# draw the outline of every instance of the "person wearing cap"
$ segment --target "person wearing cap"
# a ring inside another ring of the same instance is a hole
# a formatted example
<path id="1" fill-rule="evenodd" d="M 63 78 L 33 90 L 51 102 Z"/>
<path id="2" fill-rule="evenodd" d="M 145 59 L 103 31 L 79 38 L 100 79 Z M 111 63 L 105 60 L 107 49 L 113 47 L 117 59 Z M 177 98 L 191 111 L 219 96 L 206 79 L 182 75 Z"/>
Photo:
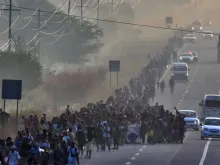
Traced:
<path id="1" fill-rule="evenodd" d="M 13 144 L 13 146 L 11 146 L 11 151 L 9 153 L 9 159 L 8 164 L 11 165 L 17 165 L 20 159 L 20 155 L 19 154 L 16 150 L 16 148 Z"/>

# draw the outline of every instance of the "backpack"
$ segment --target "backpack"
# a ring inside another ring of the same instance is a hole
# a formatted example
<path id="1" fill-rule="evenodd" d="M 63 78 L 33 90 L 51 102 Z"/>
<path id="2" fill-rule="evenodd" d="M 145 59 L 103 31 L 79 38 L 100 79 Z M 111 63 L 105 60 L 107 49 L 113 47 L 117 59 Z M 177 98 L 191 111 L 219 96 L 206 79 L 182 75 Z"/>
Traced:
<path id="1" fill-rule="evenodd" d="M 72 147 L 74 148 L 70 147 L 70 151 L 69 151 L 71 155 L 72 158 L 75 158 L 76 157 L 77 149 L 76 147 Z M 72 149 L 75 149 L 75 154 L 72 153 Z"/>

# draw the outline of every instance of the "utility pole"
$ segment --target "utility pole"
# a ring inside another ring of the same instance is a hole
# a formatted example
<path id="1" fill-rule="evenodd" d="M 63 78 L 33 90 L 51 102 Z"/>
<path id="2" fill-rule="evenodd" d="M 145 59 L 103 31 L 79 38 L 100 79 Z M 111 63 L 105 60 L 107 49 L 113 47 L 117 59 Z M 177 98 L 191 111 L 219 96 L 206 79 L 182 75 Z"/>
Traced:
<path id="1" fill-rule="evenodd" d="M 69 0 L 68 7 L 68 18 L 70 13 L 71 0 Z"/>
<path id="2" fill-rule="evenodd" d="M 81 9 L 81 23 L 83 20 L 83 0 L 81 0 L 80 11 Z"/>
<path id="3" fill-rule="evenodd" d="M 37 42 L 38 40 L 38 49 L 37 47 L 38 51 L 37 49 L 38 53 L 38 58 L 40 62 L 41 57 L 40 46 L 40 33 L 41 29 L 40 31 L 41 21 L 40 23 L 41 19 L 41 13 L 40 6 L 39 4 L 38 13 L 38 37 L 37 35 L 38 39 Z"/>
<path id="4" fill-rule="evenodd" d="M 112 13 L 114 9 L 114 0 L 112 0 L 111 4 L 112 6 Z"/>
<path id="5" fill-rule="evenodd" d="M 11 27 L 12 21 L 12 11 L 19 11 L 20 13 L 20 9 L 12 9 L 12 0 L 10 0 L 9 3 L 9 9 L 1 9 L 4 11 L 9 11 L 9 25 L 8 30 L 9 28 L 8 33 L 9 44 L 8 47 L 8 51 L 11 51 L 11 47 L 12 35 Z"/>
<path id="6" fill-rule="evenodd" d="M 84 6 L 83 1 L 84 0 L 80 0 L 80 6 L 76 6 L 76 7 L 80 7 L 80 11 L 81 15 L 80 13 L 80 19 L 82 23 L 83 20 L 83 7 L 90 7 L 88 6 Z"/>
<path id="7" fill-rule="evenodd" d="M 96 1 L 98 2 L 97 13 L 97 26 L 99 23 L 99 17 L 100 9 L 99 4 L 100 6 L 100 0 Z"/>

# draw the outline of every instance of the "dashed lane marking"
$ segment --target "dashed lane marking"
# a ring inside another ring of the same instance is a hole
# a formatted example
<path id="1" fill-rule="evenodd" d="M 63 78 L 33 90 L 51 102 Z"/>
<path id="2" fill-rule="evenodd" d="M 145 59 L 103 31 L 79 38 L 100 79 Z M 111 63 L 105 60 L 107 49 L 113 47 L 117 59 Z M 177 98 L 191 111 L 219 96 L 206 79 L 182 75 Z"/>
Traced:
<path id="1" fill-rule="evenodd" d="M 189 83 L 188 84 L 188 85 L 185 90 L 185 91 L 182 96 L 182 97 L 177 104 L 177 106 L 175 107 L 179 108 L 179 107 L 182 103 L 184 101 L 186 94 L 187 96 L 188 91 L 192 84 L 194 80 L 196 74 L 199 68 L 199 66 L 198 64 L 193 75 Z"/>
<path id="2" fill-rule="evenodd" d="M 171 65 L 169 65 L 164 73 L 160 79 L 159 82 L 161 82 L 167 74 L 170 69 Z"/>
<path id="3" fill-rule="evenodd" d="M 137 157 L 132 157 L 131 160 L 135 160 L 136 158 Z"/>
<path id="4" fill-rule="evenodd" d="M 139 153 L 134 154 L 137 156 L 141 154 Z"/>
<path id="5" fill-rule="evenodd" d="M 125 163 L 125 165 L 130 165 L 131 163 L 132 162 L 129 162 Z"/>
<path id="6" fill-rule="evenodd" d="M 139 149 L 139 152 L 142 152 L 143 150 L 144 149 Z"/>

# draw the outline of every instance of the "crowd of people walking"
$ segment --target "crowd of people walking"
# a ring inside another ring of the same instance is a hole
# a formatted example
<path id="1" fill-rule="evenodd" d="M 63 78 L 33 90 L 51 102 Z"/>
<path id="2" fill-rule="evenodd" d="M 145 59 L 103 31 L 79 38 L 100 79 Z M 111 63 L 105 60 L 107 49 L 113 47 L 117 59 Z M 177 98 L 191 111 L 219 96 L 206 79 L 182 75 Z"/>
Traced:
<path id="1" fill-rule="evenodd" d="M 173 37 L 163 49 L 154 56 L 149 55 L 149 64 L 143 69 L 138 77 L 134 77 L 129 81 L 129 85 L 115 91 L 115 96 L 110 96 L 106 101 L 101 100 L 96 103 L 91 103 L 77 111 L 73 112 L 69 105 L 66 107 L 66 111 L 59 116 L 55 117 L 50 122 L 45 114 L 40 118 L 36 115 L 31 115 L 27 117 L 23 116 L 24 125 L 24 129 L 18 132 L 15 138 L 9 137 L 0 140 L 0 165 L 15 165 L 19 164 L 24 165 L 30 165 L 34 164 L 47 165 L 51 164 L 56 165 L 77 165 L 82 157 L 92 158 L 93 144 L 95 144 L 97 152 L 111 151 L 113 149 L 117 149 L 129 141 L 135 141 L 135 134 L 127 135 L 128 126 L 132 124 L 139 124 L 140 128 L 137 136 L 144 144 L 147 134 L 147 143 L 152 144 L 163 142 L 174 143 L 182 143 L 184 135 L 183 131 L 184 122 L 176 109 L 176 115 L 167 110 L 162 106 L 158 105 L 150 106 L 150 104 L 154 99 L 156 91 L 156 85 L 170 62 L 171 56 L 175 46 L 176 48 L 176 43 L 180 42 L 178 37 Z"/>

